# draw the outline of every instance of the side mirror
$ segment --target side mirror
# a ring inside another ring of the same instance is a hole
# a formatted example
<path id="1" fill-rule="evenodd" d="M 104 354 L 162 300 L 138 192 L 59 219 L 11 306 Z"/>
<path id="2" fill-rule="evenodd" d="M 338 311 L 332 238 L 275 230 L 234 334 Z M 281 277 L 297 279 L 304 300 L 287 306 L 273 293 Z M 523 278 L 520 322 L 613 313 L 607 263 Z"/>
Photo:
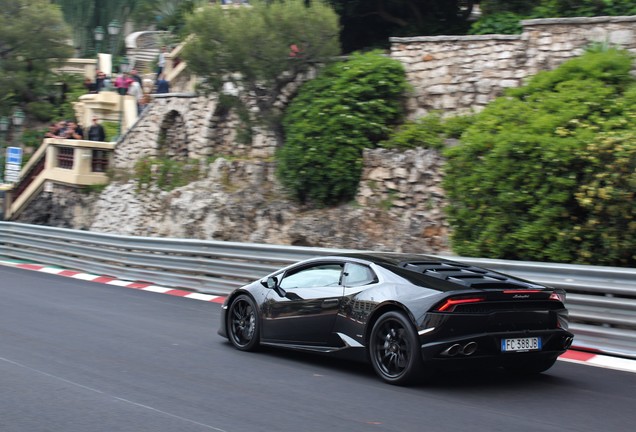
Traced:
<path id="1" fill-rule="evenodd" d="M 270 289 L 274 290 L 280 297 L 286 297 L 287 295 L 286 291 L 279 286 L 279 282 L 278 278 L 274 276 L 271 276 L 266 279 L 261 281 L 261 284 L 267 288 Z"/>
<path id="2" fill-rule="evenodd" d="M 275 276 L 271 276 L 267 278 L 266 283 L 266 287 L 270 289 L 276 289 L 278 285 L 278 280 Z"/>

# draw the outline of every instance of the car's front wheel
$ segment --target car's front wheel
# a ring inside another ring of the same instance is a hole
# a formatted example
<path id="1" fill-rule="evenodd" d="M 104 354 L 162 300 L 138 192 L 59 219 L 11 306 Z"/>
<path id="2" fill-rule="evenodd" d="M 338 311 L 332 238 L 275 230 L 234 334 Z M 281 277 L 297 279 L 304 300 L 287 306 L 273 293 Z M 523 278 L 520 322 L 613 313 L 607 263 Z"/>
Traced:
<path id="1" fill-rule="evenodd" d="M 228 309 L 227 324 L 228 337 L 230 341 L 237 349 L 245 351 L 253 351 L 258 347 L 260 335 L 260 326 L 258 314 L 256 306 L 252 298 L 247 295 L 241 295 L 232 301 Z"/>
<path id="2" fill-rule="evenodd" d="M 412 324 L 402 313 L 395 311 L 389 311 L 380 316 L 372 328 L 369 341 L 369 354 L 371 363 L 376 373 L 385 381 L 391 384 L 402 385 L 411 383 L 422 374 L 423 365 L 419 350 L 418 338 Z"/>

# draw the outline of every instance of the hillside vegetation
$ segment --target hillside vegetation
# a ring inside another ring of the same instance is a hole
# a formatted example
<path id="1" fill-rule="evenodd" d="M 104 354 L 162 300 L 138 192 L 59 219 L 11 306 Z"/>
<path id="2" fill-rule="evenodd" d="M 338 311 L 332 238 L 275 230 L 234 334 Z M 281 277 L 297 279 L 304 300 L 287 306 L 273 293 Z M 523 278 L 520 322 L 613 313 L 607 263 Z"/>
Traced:
<path id="1" fill-rule="evenodd" d="M 323 70 L 319 76 L 303 85 L 298 95 L 287 108 L 283 122 L 285 130 L 285 143 L 277 155 L 277 172 L 279 178 L 296 200 L 316 206 L 332 205 L 351 200 L 355 195 L 363 166 L 362 153 L 365 148 L 374 148 L 391 133 L 393 127 L 401 121 L 404 113 L 401 102 L 407 86 L 404 68 L 400 62 L 383 56 L 378 51 L 364 54 L 354 54 L 349 60 L 335 63 Z"/>
<path id="2" fill-rule="evenodd" d="M 511 90 L 476 116 L 461 137 L 461 145 L 448 150 L 445 185 L 450 201 L 448 213 L 453 230 L 452 243 L 454 251 L 460 255 L 512 259 L 580 263 L 599 265 L 636 266 L 636 103 L 636 81 L 630 74 L 632 60 L 628 53 L 613 49 L 596 49 L 565 63 L 556 70 L 539 73 L 524 87 Z"/>

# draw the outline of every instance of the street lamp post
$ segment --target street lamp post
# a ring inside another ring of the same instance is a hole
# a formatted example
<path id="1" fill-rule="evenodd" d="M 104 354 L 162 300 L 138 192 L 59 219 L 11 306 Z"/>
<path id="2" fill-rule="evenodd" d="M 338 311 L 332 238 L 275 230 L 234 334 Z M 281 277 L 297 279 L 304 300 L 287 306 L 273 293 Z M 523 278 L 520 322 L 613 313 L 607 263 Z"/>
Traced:
<path id="1" fill-rule="evenodd" d="M 4 149 L 5 140 L 9 125 L 9 120 L 5 115 L 0 118 L 0 183 L 3 183 L 3 177 L 5 166 L 5 147 Z"/>
<path id="2" fill-rule="evenodd" d="M 15 127 L 16 130 L 14 136 L 14 140 L 18 140 L 18 145 L 21 149 L 22 148 L 22 144 L 20 140 L 20 136 L 19 133 L 23 124 L 25 116 L 24 112 L 18 108 L 14 111 L 12 118 L 12 122 Z"/>
<path id="3" fill-rule="evenodd" d="M 24 121 L 25 115 L 18 107 L 14 112 L 10 119 L 6 117 L 0 117 L 0 132 L 2 135 L 2 142 L 0 142 L 0 150 L 2 150 L 2 155 L 5 160 L 5 156 L 10 156 L 8 160 L 12 164 L 7 164 L 6 159 L 2 164 L 6 175 L 11 167 L 11 176 L 7 180 L 14 183 L 19 176 L 20 163 L 22 151 L 22 146 L 19 140 L 21 127 Z M 3 148 L 4 140 L 11 124 L 13 125 L 13 130 L 9 141 L 13 142 L 17 139 L 20 147 L 16 162 L 12 161 L 13 156 L 15 156 L 16 152 L 12 150 L 11 155 L 8 154 L 9 148 L 5 150 Z"/>
<path id="4" fill-rule="evenodd" d="M 94 30 L 94 38 L 96 42 L 96 51 L 98 55 L 101 51 L 101 45 L 104 38 L 104 30 L 101 26 L 97 26 Z"/>
<path id="5" fill-rule="evenodd" d="M 108 29 L 110 45 L 110 49 L 111 55 L 115 55 L 116 43 L 116 39 L 118 34 L 119 34 L 121 27 L 121 25 L 118 20 L 114 19 L 114 20 L 110 22 L 107 28 Z"/>

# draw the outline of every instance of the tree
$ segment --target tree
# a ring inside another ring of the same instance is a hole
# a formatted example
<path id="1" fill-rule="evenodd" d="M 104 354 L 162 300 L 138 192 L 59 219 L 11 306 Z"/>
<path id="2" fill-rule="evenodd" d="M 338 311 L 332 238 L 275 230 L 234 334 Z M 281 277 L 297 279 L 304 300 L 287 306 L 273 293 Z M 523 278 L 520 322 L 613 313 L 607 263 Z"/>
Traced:
<path id="1" fill-rule="evenodd" d="M 414 36 L 444 34 L 465 34 L 469 26 L 468 20 L 475 0 L 329 0 L 341 18 L 342 29 L 341 42 L 345 53 L 370 47 L 388 47 L 390 36 Z"/>
<path id="2" fill-rule="evenodd" d="M 0 114 L 7 115 L 14 105 L 38 101 L 49 94 L 56 77 L 51 72 L 52 66 L 69 57 L 72 53 L 72 48 L 67 44 L 71 33 L 64 22 L 59 8 L 46 0 L 0 0 Z"/>
<path id="3" fill-rule="evenodd" d="M 202 88 L 220 92 L 225 82 L 232 82 L 246 92 L 256 95 L 259 109 L 264 116 L 276 118 L 274 104 L 282 89 L 302 74 L 322 63 L 330 62 L 339 52 L 337 15 L 325 2 L 316 0 L 308 4 L 303 0 L 253 1 L 250 6 L 224 9 L 217 5 L 209 5 L 190 17 L 187 24 L 186 33 L 190 35 L 182 55 L 192 72 L 203 79 Z M 279 125 L 278 121 L 274 119 L 274 126 Z"/>
<path id="4" fill-rule="evenodd" d="M 536 1 L 520 0 L 481 0 L 480 4 L 482 12 L 481 18 L 471 26 L 469 33 L 474 34 L 517 34 L 522 32 L 521 21 L 526 19 L 564 17 L 615 16 L 636 15 L 636 2 L 632 0 L 628 1 L 622 0 L 540 0 Z"/>
<path id="5" fill-rule="evenodd" d="M 185 24 L 186 16 L 198 8 L 209 2 L 208 0 L 139 0 L 133 12 L 133 18 L 138 25 L 154 25 L 157 30 L 164 30 L 171 31 L 177 34 L 181 33 Z"/>
<path id="6" fill-rule="evenodd" d="M 113 41 L 109 41 L 107 29 L 109 24 L 114 20 L 118 20 L 120 24 L 127 22 L 129 18 L 141 0 L 53 0 L 52 3 L 59 5 L 66 21 L 72 27 L 73 46 L 83 55 L 92 55 L 95 51 L 94 31 L 96 27 L 101 26 L 105 32 L 105 43 L 112 43 L 116 51 L 120 48 L 125 35 L 121 30 Z M 104 52 L 110 51 L 107 45 L 102 48 Z"/>

